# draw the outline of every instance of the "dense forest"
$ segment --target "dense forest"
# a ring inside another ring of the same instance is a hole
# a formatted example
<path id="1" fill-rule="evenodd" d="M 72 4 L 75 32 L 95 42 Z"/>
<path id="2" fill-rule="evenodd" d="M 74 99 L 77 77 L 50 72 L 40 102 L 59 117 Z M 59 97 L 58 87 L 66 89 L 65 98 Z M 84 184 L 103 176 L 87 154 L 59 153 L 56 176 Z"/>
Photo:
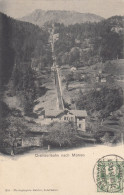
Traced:
<path id="1" fill-rule="evenodd" d="M 26 109 L 28 111 L 32 110 L 33 104 L 33 100 L 34 102 L 36 92 L 35 77 L 35 73 L 32 68 L 32 66 L 36 66 L 40 64 L 40 68 L 47 67 L 51 65 L 52 61 L 50 47 L 48 43 L 48 41 L 49 33 L 45 30 L 42 29 L 37 26 L 27 22 L 23 22 L 15 20 L 9 17 L 4 14 L 0 13 L 0 22 L 1 26 L 0 31 L 0 61 L 1 59 L 0 66 L 0 82 L 2 87 L 3 87 L 11 81 L 11 85 L 9 85 L 13 94 L 11 95 L 15 95 L 17 93 L 21 95 L 19 96 L 23 96 L 22 98 L 24 110 Z"/>
<path id="2" fill-rule="evenodd" d="M 78 66 L 83 66 L 95 64 L 96 62 L 101 61 L 111 60 L 124 57 L 123 51 L 124 29 L 124 17 L 118 16 L 114 16 L 110 18 L 97 23 L 85 23 L 66 26 L 62 24 L 56 24 L 56 33 L 59 33 L 59 39 L 56 43 L 56 48 L 55 46 L 57 57 L 58 63 L 61 64 L 68 64 Z"/>
<path id="3" fill-rule="evenodd" d="M 14 64 L 15 64 L 16 62 L 17 66 L 21 63 L 26 62 L 31 63 L 32 58 L 36 58 L 41 60 L 41 66 L 47 65 L 49 64 L 51 59 L 50 56 L 51 56 L 49 47 L 48 42 L 48 37 L 49 35 L 47 31 L 43 30 L 37 26 L 27 22 L 23 22 L 15 20 L 9 17 L 4 14 L 0 13 L 0 22 L 1 26 L 0 31 L 0 37 L 1 57 L 1 81 L 4 85 L 8 82 L 12 72 Z"/>

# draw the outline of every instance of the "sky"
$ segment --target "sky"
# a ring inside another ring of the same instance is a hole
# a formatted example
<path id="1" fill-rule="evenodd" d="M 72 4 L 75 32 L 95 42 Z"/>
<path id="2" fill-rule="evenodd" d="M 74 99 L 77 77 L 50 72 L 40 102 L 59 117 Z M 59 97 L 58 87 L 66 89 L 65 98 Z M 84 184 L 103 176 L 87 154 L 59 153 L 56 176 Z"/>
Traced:
<path id="1" fill-rule="evenodd" d="M 0 11 L 7 14 L 8 15 L 15 18 L 20 18 L 31 13 L 32 12 L 37 9 L 48 10 L 66 10 L 77 11 L 83 13 L 93 13 L 101 16 L 105 18 L 107 18 L 116 15 L 124 15 L 124 0 L 0 0 Z"/>

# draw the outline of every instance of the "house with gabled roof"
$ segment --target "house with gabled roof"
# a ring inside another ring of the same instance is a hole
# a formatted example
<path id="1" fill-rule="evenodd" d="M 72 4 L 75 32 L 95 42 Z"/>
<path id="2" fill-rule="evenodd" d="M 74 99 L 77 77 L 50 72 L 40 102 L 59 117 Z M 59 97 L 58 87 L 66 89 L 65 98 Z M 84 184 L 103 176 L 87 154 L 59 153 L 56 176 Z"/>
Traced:
<path id="1" fill-rule="evenodd" d="M 71 121 L 69 122 L 74 122 L 76 125 L 78 130 L 83 131 L 87 130 L 86 129 L 86 122 L 87 114 L 86 110 L 70 110 L 64 109 L 66 110 L 45 110 L 44 117 L 44 119 L 46 122 L 48 124 L 52 122 L 64 122 L 62 121 L 66 122 Z"/>

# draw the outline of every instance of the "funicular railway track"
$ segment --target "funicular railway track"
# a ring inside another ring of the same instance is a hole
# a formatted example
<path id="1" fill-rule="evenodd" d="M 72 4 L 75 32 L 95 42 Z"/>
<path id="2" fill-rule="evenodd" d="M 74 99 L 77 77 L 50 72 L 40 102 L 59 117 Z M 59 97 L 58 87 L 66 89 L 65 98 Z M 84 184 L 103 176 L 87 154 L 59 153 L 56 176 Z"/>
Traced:
<path id="1" fill-rule="evenodd" d="M 55 84 L 57 92 L 57 109 L 62 110 L 64 110 L 64 106 L 62 94 L 61 81 L 59 73 L 59 69 L 57 65 L 56 64 L 56 58 L 54 49 L 54 45 L 55 41 L 54 36 L 55 35 L 54 32 L 54 24 L 53 26 L 50 37 L 51 37 L 51 46 L 52 50 L 53 64 L 53 68 L 55 80 Z"/>
<path id="2" fill-rule="evenodd" d="M 64 108 L 64 106 L 62 94 L 61 85 L 60 81 L 59 72 L 60 71 L 56 70 L 54 72 L 55 79 L 55 83 L 57 91 L 57 101 L 59 110 L 63 110 Z"/>

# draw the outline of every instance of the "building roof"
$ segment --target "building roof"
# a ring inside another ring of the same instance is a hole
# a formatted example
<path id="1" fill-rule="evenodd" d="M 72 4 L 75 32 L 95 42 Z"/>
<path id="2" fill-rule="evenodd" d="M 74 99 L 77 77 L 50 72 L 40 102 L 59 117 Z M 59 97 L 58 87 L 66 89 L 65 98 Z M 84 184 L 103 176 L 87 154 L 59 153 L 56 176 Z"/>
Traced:
<path id="1" fill-rule="evenodd" d="M 64 113 L 64 110 L 45 110 L 45 116 L 48 117 L 56 117 L 61 114 Z"/>
<path id="2" fill-rule="evenodd" d="M 76 70 L 77 68 L 73 66 L 72 68 L 71 66 L 71 70 Z"/>
<path id="3" fill-rule="evenodd" d="M 86 110 L 70 110 L 69 112 L 76 116 L 77 117 L 86 117 L 87 115 L 87 114 Z"/>
<path id="4" fill-rule="evenodd" d="M 87 115 L 87 114 L 86 110 L 45 110 L 45 116 L 48 117 L 56 117 L 60 115 L 61 114 L 65 114 L 69 113 L 77 117 L 86 117 Z"/>

